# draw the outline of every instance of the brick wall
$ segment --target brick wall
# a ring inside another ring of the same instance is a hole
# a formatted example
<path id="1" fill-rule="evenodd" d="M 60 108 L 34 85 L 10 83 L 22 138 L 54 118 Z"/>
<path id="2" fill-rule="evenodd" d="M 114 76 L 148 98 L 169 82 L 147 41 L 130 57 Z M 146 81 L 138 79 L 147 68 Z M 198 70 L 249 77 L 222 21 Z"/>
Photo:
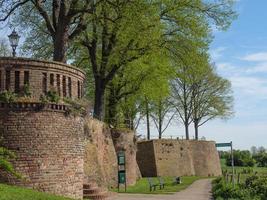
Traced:
<path id="1" fill-rule="evenodd" d="M 81 70 L 72 66 L 57 62 L 47 61 L 43 61 L 30 59 L 20 58 L 12 58 L 0 57 L 0 92 L 7 89 L 13 92 L 15 92 L 16 85 L 19 85 L 20 91 L 25 84 L 25 80 L 28 72 L 29 82 L 29 87 L 32 94 L 33 99 L 39 100 L 40 96 L 44 94 L 44 90 L 48 91 L 51 90 L 56 90 L 63 99 L 65 93 L 65 97 L 70 97 L 74 99 L 79 98 L 83 95 L 83 88 L 85 76 L 85 73 Z M 7 73 L 10 73 L 10 87 L 7 86 Z"/>
<path id="2" fill-rule="evenodd" d="M 38 190 L 75 198 L 82 198 L 83 170 L 83 156 L 84 152 L 83 141 L 83 119 L 79 117 L 66 116 L 64 111 L 44 109 L 38 111 L 34 110 L 20 109 L 19 110 L 6 108 L 0 108 L 0 128 L 3 139 L 4 146 L 15 152 L 18 158 L 12 161 L 16 170 L 24 177 L 19 180 L 5 176 L 5 174 L 1 173 L 0 181 L 6 181 L 12 184 L 33 188 Z"/>
<path id="3" fill-rule="evenodd" d="M 215 147 L 215 143 L 210 141 L 176 140 L 167 139 L 158 140 L 144 141 L 138 143 L 137 159 L 142 175 L 146 177 L 155 176 L 189 176 L 193 175 L 202 176 L 217 176 L 221 175 L 221 168 L 218 153 Z"/>

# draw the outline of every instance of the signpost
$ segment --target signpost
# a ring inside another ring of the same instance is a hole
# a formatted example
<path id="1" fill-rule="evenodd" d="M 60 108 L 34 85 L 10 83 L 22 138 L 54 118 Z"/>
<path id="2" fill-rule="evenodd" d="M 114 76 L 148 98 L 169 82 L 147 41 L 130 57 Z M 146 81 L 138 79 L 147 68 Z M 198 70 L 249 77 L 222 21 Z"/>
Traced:
<path id="1" fill-rule="evenodd" d="M 125 188 L 125 192 L 126 190 L 126 166 L 125 168 L 126 164 L 125 153 L 124 151 L 120 151 L 120 153 L 119 151 L 117 155 L 118 161 L 118 192 L 120 188 L 120 184 L 124 184 Z"/>
<path id="2" fill-rule="evenodd" d="M 214 145 L 218 148 L 219 147 L 231 147 L 231 161 L 232 169 L 232 173 L 233 179 L 232 177 L 233 186 L 235 184 L 234 181 L 235 183 L 234 178 L 234 162 L 233 149 L 233 145 L 232 141 L 229 143 L 217 143 Z"/>

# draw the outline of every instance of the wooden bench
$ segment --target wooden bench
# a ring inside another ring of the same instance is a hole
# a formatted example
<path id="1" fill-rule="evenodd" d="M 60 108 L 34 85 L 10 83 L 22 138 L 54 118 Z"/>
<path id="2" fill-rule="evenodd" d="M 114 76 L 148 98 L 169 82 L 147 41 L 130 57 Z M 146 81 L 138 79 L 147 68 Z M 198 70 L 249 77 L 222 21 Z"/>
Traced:
<path id="1" fill-rule="evenodd" d="M 158 177 L 160 189 L 164 189 L 165 185 L 165 182 L 163 178 L 162 177 Z"/>
<path id="2" fill-rule="evenodd" d="M 157 186 L 159 185 L 157 183 L 156 185 L 153 181 L 153 178 L 149 177 L 147 178 L 149 185 L 150 189 L 150 193 L 152 190 L 155 191 Z"/>

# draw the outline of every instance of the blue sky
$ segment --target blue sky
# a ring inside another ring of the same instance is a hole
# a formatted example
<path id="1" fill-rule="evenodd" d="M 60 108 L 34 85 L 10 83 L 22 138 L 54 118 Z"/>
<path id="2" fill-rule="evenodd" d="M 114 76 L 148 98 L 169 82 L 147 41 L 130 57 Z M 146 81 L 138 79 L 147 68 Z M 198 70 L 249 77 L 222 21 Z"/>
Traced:
<path id="1" fill-rule="evenodd" d="M 265 146 L 267 149 L 267 11 L 266 13 L 267 4 L 267 0 L 237 0 L 236 9 L 239 15 L 238 19 L 234 21 L 231 27 L 225 33 L 214 29 L 214 40 L 211 46 L 210 52 L 212 59 L 216 64 L 218 73 L 231 81 L 235 100 L 235 116 L 231 119 L 227 121 L 216 120 L 209 122 L 200 129 L 200 137 L 205 136 L 206 139 L 218 142 L 224 142 L 233 141 L 234 147 L 242 149 L 250 149 L 251 146 Z M 172 126 L 168 128 L 164 134 L 170 136 L 179 136 L 184 135 L 183 125 L 173 122 Z M 5 28 L 0 31 L 0 37 L 8 35 L 10 30 Z M 145 135 L 145 126 L 141 125 L 138 131 Z M 152 130 L 153 133 L 156 137 L 156 130 Z M 193 135 L 193 128 L 190 133 Z"/>

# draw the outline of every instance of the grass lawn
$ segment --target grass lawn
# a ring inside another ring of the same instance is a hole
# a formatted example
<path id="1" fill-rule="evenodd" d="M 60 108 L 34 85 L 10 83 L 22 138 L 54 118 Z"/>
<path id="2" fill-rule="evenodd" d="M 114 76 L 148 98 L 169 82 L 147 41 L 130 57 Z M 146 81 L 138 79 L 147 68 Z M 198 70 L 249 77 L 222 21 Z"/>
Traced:
<path id="1" fill-rule="evenodd" d="M 240 173 L 240 183 L 243 183 L 246 179 L 247 178 L 255 174 L 255 173 L 259 176 L 263 177 L 263 176 L 267 177 L 267 167 L 234 167 L 235 171 L 235 179 L 236 181 L 238 177 L 238 173 Z M 221 159 L 221 166 L 223 171 L 226 171 L 231 174 L 232 172 L 232 167 L 230 166 L 226 166 L 226 162 L 225 159 Z"/>
<path id="2" fill-rule="evenodd" d="M 154 191 L 150 192 L 149 186 L 147 178 L 142 178 L 139 180 L 137 182 L 134 186 L 131 186 L 127 187 L 127 189 L 126 193 L 132 193 L 151 194 L 172 194 L 186 188 L 190 185 L 195 181 L 200 179 L 204 177 L 189 176 L 191 177 L 182 177 L 182 184 L 175 185 L 173 184 L 174 178 L 175 177 L 163 177 L 165 182 L 165 188 L 161 190 L 160 191 L 158 186 L 156 191 Z M 158 179 L 157 178 L 153 178 L 153 182 L 155 183 L 159 183 Z M 120 189 L 120 193 L 124 193 L 124 187 L 121 187 Z M 115 192 L 117 192 L 117 190 L 112 190 Z"/>
<path id="3" fill-rule="evenodd" d="M 0 185 L 0 200 L 70 200 L 72 199 L 57 196 L 45 193 L 34 191 L 36 190 L 27 189 L 20 187 L 12 186 L 1 184 Z"/>

